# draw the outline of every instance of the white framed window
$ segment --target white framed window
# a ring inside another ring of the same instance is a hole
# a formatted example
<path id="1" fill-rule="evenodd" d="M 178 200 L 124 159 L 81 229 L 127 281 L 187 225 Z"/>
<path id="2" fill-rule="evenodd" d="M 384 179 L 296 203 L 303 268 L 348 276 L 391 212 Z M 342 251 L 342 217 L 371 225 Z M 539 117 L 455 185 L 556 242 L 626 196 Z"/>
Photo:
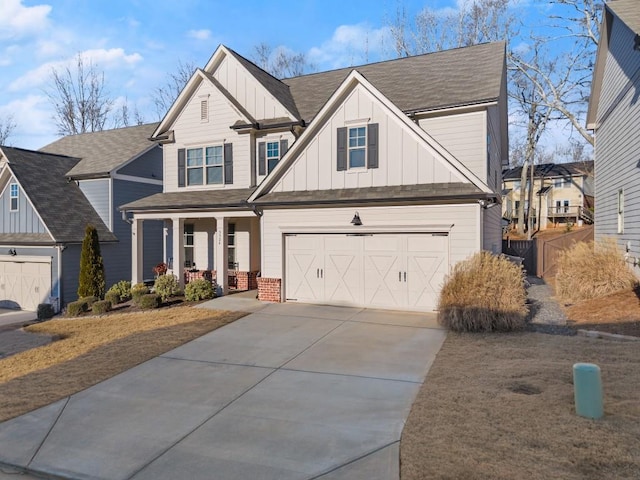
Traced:
<path id="1" fill-rule="evenodd" d="M 572 183 L 570 178 L 558 178 L 554 179 L 554 188 L 570 188 Z"/>
<path id="2" fill-rule="evenodd" d="M 266 155 L 267 173 L 270 173 L 274 169 L 278 162 L 280 158 L 280 141 L 274 141 L 272 142 L 266 142 Z"/>
<path id="3" fill-rule="evenodd" d="M 620 234 L 624 233 L 624 190 L 619 188 L 617 196 L 617 221 L 618 219 L 617 233 Z"/>
<path id="4" fill-rule="evenodd" d="M 195 267 L 194 254 L 194 224 L 184 224 L 184 267 L 189 268 Z"/>
<path id="5" fill-rule="evenodd" d="M 188 149 L 186 153 L 187 183 L 188 186 L 195 185 L 203 185 L 203 148 L 196 148 L 194 149 Z"/>
<path id="6" fill-rule="evenodd" d="M 17 183 L 11 183 L 10 186 L 10 211 L 18 211 L 19 205 L 19 187 Z"/>
<path id="7" fill-rule="evenodd" d="M 208 101 L 208 99 L 202 99 L 200 102 L 200 118 L 201 122 L 208 122 L 209 118 Z"/>
<path id="8" fill-rule="evenodd" d="M 366 168 L 366 135 L 367 129 L 363 126 L 361 127 L 353 127 L 348 129 L 348 169 Z"/>
<path id="9" fill-rule="evenodd" d="M 235 270 L 239 267 L 236 261 L 236 245 L 235 238 L 236 240 L 235 232 L 236 228 L 234 223 L 229 223 L 228 226 L 227 236 L 228 244 L 228 269 Z"/>
<path id="10" fill-rule="evenodd" d="M 569 213 L 570 201 L 568 200 L 557 200 L 555 201 L 556 209 L 556 213 L 563 214 Z"/>
<path id="11" fill-rule="evenodd" d="M 206 147 L 206 184 L 224 184 L 224 152 L 222 144 L 217 146 Z"/>

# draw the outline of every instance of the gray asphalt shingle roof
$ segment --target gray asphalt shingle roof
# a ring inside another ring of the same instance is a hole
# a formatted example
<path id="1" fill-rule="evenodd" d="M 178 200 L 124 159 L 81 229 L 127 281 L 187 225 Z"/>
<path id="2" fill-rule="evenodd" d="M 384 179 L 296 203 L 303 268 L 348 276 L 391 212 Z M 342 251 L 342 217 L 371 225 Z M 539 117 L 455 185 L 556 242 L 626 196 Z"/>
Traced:
<path id="1" fill-rule="evenodd" d="M 594 161 L 585 161 L 583 162 L 579 162 L 561 163 L 557 164 L 551 163 L 540 164 L 535 166 L 534 175 L 535 178 L 543 177 L 547 178 L 556 177 L 564 177 L 577 175 L 581 176 L 594 171 Z M 522 167 L 517 167 L 503 171 L 503 180 L 520 180 L 522 171 Z"/>
<path id="2" fill-rule="evenodd" d="M 495 42 L 370 64 L 290 78 L 281 81 L 288 85 L 301 117 L 308 122 L 315 116 L 352 70 L 357 70 L 383 94 L 400 109 L 406 112 L 424 110 L 471 104 L 499 99 L 503 73 L 506 47 L 504 42 Z"/>
<path id="3" fill-rule="evenodd" d="M 148 140 L 158 125 L 158 122 L 144 125 L 66 136 L 40 149 L 41 152 L 71 156 L 81 159 L 76 165 L 63 175 L 77 177 L 107 174 L 121 165 L 127 162 L 153 146 L 153 142 Z"/>
<path id="4" fill-rule="evenodd" d="M 233 208 L 249 208 L 247 200 L 256 188 L 250 188 L 248 189 L 229 189 L 207 190 L 174 192 L 158 193 L 124 205 L 120 206 L 119 209 L 128 211 L 151 210 L 192 209 Z"/>
<path id="5" fill-rule="evenodd" d="M 86 225 L 91 224 L 95 226 L 98 232 L 100 241 L 117 241 L 116 237 L 108 229 L 75 182 L 67 182 L 66 173 L 79 163 L 78 158 L 64 156 L 9 147 L 1 147 L 9 163 L 9 167 L 31 201 L 34 207 L 51 233 L 55 241 L 61 243 L 69 243 L 82 242 Z"/>
<path id="6" fill-rule="evenodd" d="M 611 0 L 606 3 L 606 7 L 613 11 L 625 24 L 637 34 L 640 34 L 640 2 L 637 0 Z"/>

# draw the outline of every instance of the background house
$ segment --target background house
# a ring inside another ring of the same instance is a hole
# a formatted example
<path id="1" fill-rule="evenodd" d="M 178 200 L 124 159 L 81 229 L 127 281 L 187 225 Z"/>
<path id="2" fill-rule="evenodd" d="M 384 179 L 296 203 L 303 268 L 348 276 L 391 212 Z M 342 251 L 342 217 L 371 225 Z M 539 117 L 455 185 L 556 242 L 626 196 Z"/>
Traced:
<path id="1" fill-rule="evenodd" d="M 561 224 L 573 223 L 579 225 L 583 223 L 593 224 L 594 188 L 593 161 L 558 164 L 551 163 L 536 165 L 534 170 L 533 203 L 531 213 L 535 220 L 536 229 L 545 229 Z M 522 167 L 503 170 L 503 192 L 502 215 L 512 226 L 518 223 L 521 188 L 521 179 Z"/>
<path id="2" fill-rule="evenodd" d="M 0 146 L 0 255 L 0 304 L 32 310 L 40 303 L 52 303 L 59 307 L 77 298 L 80 251 L 86 225 L 92 223 L 98 230 L 105 267 L 107 286 L 131 277 L 131 227 L 117 211 L 117 205 L 162 190 L 162 149 L 147 139 L 157 124 L 152 124 L 65 137 L 37 151 Z M 143 242 L 148 254 L 144 269 L 152 277 L 152 266 L 162 260 L 161 223 L 146 224 L 147 237 Z"/>
<path id="3" fill-rule="evenodd" d="M 637 132 L 640 127 L 640 105 L 638 101 L 640 89 L 640 4 L 636 0 L 616 0 L 605 3 L 586 125 L 594 130 L 596 139 L 595 156 L 596 187 L 595 238 L 613 237 L 626 254 L 629 263 L 640 276 L 640 137 Z"/>
<path id="4" fill-rule="evenodd" d="M 505 43 L 492 43 L 287 79 L 280 81 L 227 47 L 220 45 L 204 69 L 196 71 L 152 136 L 163 145 L 165 179 L 163 192 L 122 206 L 134 223 L 133 251 L 134 281 L 142 279 L 145 254 L 136 233 L 149 220 L 166 220 L 164 256 L 182 282 L 196 276 L 214 276 L 224 291 L 228 288 L 229 270 L 242 288 L 257 288 L 260 300 L 293 301 L 420 310 L 434 310 L 442 282 L 455 263 L 482 249 L 501 251 L 500 172 L 508 157 Z"/>

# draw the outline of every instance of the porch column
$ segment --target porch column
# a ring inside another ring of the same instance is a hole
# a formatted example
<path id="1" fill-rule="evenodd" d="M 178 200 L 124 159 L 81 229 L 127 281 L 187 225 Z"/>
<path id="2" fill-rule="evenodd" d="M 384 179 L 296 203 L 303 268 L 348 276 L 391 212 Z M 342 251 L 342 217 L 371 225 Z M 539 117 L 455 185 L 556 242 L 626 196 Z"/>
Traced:
<path id="1" fill-rule="evenodd" d="M 173 258 L 173 274 L 177 277 L 180 287 L 184 289 L 184 218 L 174 217 L 172 219 L 172 236 Z"/>
<path id="2" fill-rule="evenodd" d="M 214 263 L 216 271 L 217 282 L 224 296 L 228 293 L 228 217 L 216 217 L 216 229 L 215 248 Z"/>
<path id="3" fill-rule="evenodd" d="M 143 220 L 134 218 L 131 226 L 132 236 L 132 259 L 131 263 L 132 267 L 132 274 L 131 278 L 132 284 L 142 283 L 144 274 L 143 267 L 143 246 L 144 242 L 143 235 Z"/>

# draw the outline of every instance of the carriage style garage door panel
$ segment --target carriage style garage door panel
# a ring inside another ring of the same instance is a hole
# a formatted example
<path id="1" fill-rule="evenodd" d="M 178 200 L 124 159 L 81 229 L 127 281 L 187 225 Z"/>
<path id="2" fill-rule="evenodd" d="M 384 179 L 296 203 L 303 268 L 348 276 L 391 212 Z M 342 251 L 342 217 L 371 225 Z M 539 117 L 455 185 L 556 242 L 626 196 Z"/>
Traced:
<path id="1" fill-rule="evenodd" d="M 17 307 L 27 310 L 36 310 L 39 303 L 47 302 L 51 289 L 51 262 L 40 262 L 0 261 L 0 305 L 7 307 Z"/>
<path id="2" fill-rule="evenodd" d="M 308 234 L 286 235 L 286 264 L 285 297 L 288 301 L 364 306 L 376 308 L 389 308 L 427 311 L 436 309 L 439 292 L 448 271 L 448 236 L 444 234 L 384 234 L 355 235 L 339 234 Z"/>

